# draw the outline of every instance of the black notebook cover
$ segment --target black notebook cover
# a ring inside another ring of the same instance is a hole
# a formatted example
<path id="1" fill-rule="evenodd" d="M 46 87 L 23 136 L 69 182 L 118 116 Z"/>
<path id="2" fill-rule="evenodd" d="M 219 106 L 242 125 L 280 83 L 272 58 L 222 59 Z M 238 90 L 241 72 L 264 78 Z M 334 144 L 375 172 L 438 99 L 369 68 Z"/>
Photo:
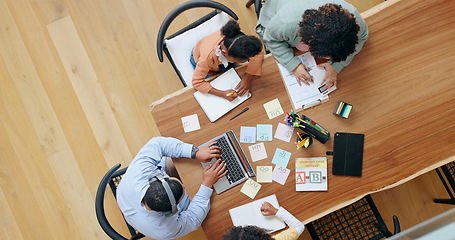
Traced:
<path id="1" fill-rule="evenodd" d="M 332 173 L 334 175 L 357 176 L 361 177 L 362 173 L 363 154 L 364 144 L 364 134 L 346 133 L 336 132 L 334 138 L 333 162 Z"/>

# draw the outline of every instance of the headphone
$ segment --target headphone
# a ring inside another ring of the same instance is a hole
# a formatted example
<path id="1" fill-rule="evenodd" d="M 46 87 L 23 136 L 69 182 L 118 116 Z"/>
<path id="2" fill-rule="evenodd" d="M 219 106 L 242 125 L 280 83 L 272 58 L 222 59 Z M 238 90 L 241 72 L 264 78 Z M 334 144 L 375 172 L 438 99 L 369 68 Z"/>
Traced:
<path id="1" fill-rule="evenodd" d="M 165 213 L 166 216 L 170 216 L 175 214 L 178 211 L 177 206 L 175 199 L 175 198 L 169 185 L 165 180 L 165 178 L 159 173 L 157 173 L 149 179 L 149 184 L 150 184 L 155 181 L 159 180 L 164 188 L 170 201 L 172 208 L 172 210 L 168 212 Z"/>

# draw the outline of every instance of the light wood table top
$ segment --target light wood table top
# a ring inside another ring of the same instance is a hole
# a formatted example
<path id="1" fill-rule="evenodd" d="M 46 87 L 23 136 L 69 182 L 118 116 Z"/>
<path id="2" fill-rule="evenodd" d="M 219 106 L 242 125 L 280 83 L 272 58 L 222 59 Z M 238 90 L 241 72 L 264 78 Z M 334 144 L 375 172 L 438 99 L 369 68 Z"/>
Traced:
<path id="1" fill-rule="evenodd" d="M 309 222 L 355 201 L 365 195 L 400 184 L 455 159 L 455 46 L 455 16 L 451 11 L 455 6 L 455 1 L 428 1 L 404 0 L 390 2 L 388 7 L 374 14 L 365 13 L 370 35 L 362 50 L 339 75 L 338 89 L 330 94 L 330 101 L 300 113 L 316 121 L 333 135 L 337 132 L 365 133 L 363 172 L 362 178 L 331 175 L 332 157 L 328 157 L 328 192 L 295 192 L 294 159 L 298 157 L 320 157 L 333 148 L 333 139 L 324 144 L 315 140 L 310 148 L 297 150 L 295 143 L 295 131 L 290 144 L 275 138 L 272 142 L 264 142 L 269 158 L 252 163 L 253 167 L 271 164 L 271 160 L 277 147 L 293 153 L 288 167 L 292 171 L 284 186 L 277 183 L 263 183 L 255 200 L 275 193 L 280 204 L 304 223 Z M 210 122 L 193 97 L 194 89 L 188 88 L 153 105 L 152 114 L 162 135 L 177 138 L 189 143 L 199 145 L 228 130 L 233 130 L 236 136 L 240 136 L 240 126 L 255 126 L 259 124 L 273 124 L 273 134 L 285 115 L 269 120 L 263 107 L 265 103 L 278 97 L 284 111 L 290 111 L 291 105 L 274 58 L 269 56 L 263 62 L 263 76 L 252 80 L 253 97 L 214 123 Z M 228 209 L 253 201 L 241 192 L 239 185 L 220 195 L 212 194 L 211 209 L 202 226 L 208 239 L 219 239 L 231 224 Z M 175 164 L 190 196 L 194 196 L 200 186 L 203 170 L 199 162 L 186 159 L 176 159 Z M 197 112 L 202 129 L 189 133 L 184 133 L 180 117 L 196 114 Z M 333 108 L 338 101 L 344 101 L 354 106 L 349 120 L 333 115 Z M 248 111 L 231 121 L 229 119 L 246 107 L 250 107 Z M 245 152 L 249 157 L 248 144 L 241 143 Z"/>

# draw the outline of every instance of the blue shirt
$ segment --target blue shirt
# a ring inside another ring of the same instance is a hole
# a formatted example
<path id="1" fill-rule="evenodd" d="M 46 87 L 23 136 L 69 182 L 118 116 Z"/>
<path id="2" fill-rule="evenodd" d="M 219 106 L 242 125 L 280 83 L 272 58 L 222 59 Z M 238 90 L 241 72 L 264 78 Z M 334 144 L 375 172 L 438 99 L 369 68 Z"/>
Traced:
<path id="1" fill-rule="evenodd" d="M 178 212 L 171 216 L 165 216 L 165 213 L 147 210 L 142 203 L 143 198 L 149 185 L 149 179 L 156 173 L 160 172 L 164 177 L 168 177 L 163 167 L 167 156 L 175 158 L 183 157 L 190 158 L 192 146 L 174 138 L 154 137 L 141 149 L 128 168 L 117 188 L 117 202 L 127 222 L 138 231 L 148 237 L 159 239 L 169 239 L 181 237 L 197 229 L 206 217 L 210 207 L 210 197 L 213 190 L 201 184 L 201 186 L 198 192 L 190 203 L 186 190 L 184 192 L 184 197 L 178 204 Z"/>

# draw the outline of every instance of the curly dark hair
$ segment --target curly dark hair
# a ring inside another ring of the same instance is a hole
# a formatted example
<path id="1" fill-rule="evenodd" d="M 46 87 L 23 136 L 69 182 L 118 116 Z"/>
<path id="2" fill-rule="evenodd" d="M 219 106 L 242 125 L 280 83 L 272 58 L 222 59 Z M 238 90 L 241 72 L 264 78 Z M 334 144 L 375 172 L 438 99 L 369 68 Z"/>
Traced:
<path id="1" fill-rule="evenodd" d="M 267 230 L 258 227 L 256 226 L 246 226 L 242 227 L 236 226 L 230 228 L 227 233 L 223 236 L 222 240 L 273 240 L 272 236 L 265 231 Z"/>
<path id="2" fill-rule="evenodd" d="M 173 210 L 168 196 L 161 182 L 157 180 L 151 183 L 147 190 L 145 195 L 143 199 L 149 208 L 155 211 L 162 212 L 167 212 Z M 174 196 L 176 203 L 178 203 L 183 193 L 183 187 L 178 181 L 173 179 L 165 178 L 165 180 L 169 185 Z"/>
<path id="3" fill-rule="evenodd" d="M 253 36 L 248 36 L 241 32 L 239 24 L 235 20 L 231 20 L 222 27 L 221 32 L 225 37 L 224 42 L 225 46 L 229 49 L 228 52 L 229 55 L 235 58 L 246 60 L 260 53 L 262 49 L 262 42 L 257 37 Z"/>
<path id="4" fill-rule="evenodd" d="M 299 24 L 299 34 L 302 38 L 302 43 L 309 45 L 309 51 L 316 57 L 330 57 L 332 62 L 338 62 L 346 60 L 347 57 L 355 51 L 355 45 L 357 44 L 358 40 L 357 34 L 360 28 L 357 24 L 354 15 L 339 5 L 335 4 L 327 4 L 316 9 L 307 9 L 302 16 L 302 20 Z"/>

